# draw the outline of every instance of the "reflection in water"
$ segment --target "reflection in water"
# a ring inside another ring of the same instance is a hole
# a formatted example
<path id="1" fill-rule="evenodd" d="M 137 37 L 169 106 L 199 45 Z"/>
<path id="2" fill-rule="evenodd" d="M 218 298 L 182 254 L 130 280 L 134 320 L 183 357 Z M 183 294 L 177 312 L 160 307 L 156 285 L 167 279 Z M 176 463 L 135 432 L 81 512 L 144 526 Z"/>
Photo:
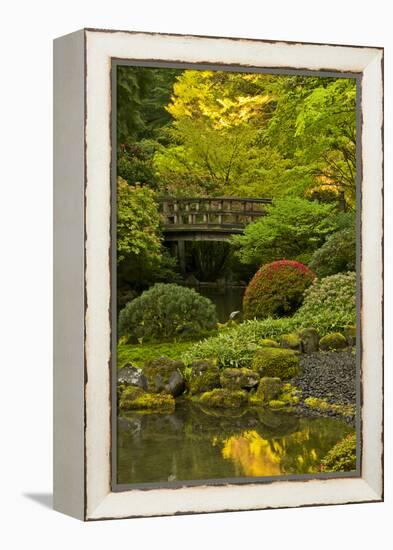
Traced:
<path id="1" fill-rule="evenodd" d="M 120 418 L 118 424 L 118 483 L 134 483 L 243 477 L 272 476 L 283 474 L 318 472 L 321 459 L 334 444 L 353 430 L 350 426 L 336 419 L 326 418 L 302 418 L 289 414 L 253 409 L 245 409 L 232 412 L 204 409 L 185 401 L 177 406 L 174 414 L 150 414 L 132 413 Z"/>

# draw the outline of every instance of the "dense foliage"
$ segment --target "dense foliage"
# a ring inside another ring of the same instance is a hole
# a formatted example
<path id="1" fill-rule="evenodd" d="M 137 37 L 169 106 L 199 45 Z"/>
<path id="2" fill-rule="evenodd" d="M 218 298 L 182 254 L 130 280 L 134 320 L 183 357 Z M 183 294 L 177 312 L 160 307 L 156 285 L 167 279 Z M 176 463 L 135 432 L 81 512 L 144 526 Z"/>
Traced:
<path id="1" fill-rule="evenodd" d="M 356 434 L 351 434 L 339 442 L 332 448 L 322 460 L 321 465 L 322 471 L 328 472 L 351 471 L 356 470 Z"/>
<path id="2" fill-rule="evenodd" d="M 280 260 L 262 266 L 254 276 L 247 287 L 243 301 L 243 310 L 245 318 L 250 319 L 256 318 L 260 319 L 272 316 L 287 316 L 293 314 L 298 308 L 302 302 L 304 292 L 311 284 L 316 275 L 306 266 L 298 262 L 287 260 Z"/>
<path id="3" fill-rule="evenodd" d="M 303 304 L 294 317 L 295 322 L 303 326 L 312 326 L 316 328 L 321 335 L 334 330 L 342 330 L 346 325 L 356 325 L 356 273 L 351 272 L 333 275 L 322 279 L 316 279 L 310 288 L 306 290 Z"/>
<path id="4" fill-rule="evenodd" d="M 199 194 L 215 194 L 282 197 L 289 195 L 302 196 L 321 187 L 328 188 L 338 204 L 344 207 L 353 206 L 355 181 L 356 89 L 355 80 L 231 73 L 218 71 L 198 71 L 188 70 L 178 75 L 173 86 L 173 92 L 167 110 L 172 116 L 172 123 L 164 132 L 170 142 L 154 156 L 158 175 L 172 194 L 182 194 L 185 188 Z"/>
<path id="5" fill-rule="evenodd" d="M 131 340 L 146 339 L 169 339 L 177 337 L 188 337 L 196 335 L 215 326 L 217 319 L 215 307 L 209 299 L 203 297 L 194 290 L 174 284 L 167 284 L 159 283 L 143 293 L 132 301 L 120 312 L 118 329 L 119 335 L 129 336 Z"/>
<path id="6" fill-rule="evenodd" d="M 330 204 L 323 204 L 301 198 L 293 197 L 274 200 L 273 206 L 267 206 L 267 215 L 248 225 L 243 235 L 233 237 L 233 241 L 238 248 L 237 254 L 241 262 L 247 264 L 259 265 L 283 258 L 294 260 L 300 258 L 304 259 L 306 254 L 310 257 L 313 252 L 323 244 L 327 236 L 337 229 L 337 217 L 334 210 L 334 206 Z"/>
<path id="7" fill-rule="evenodd" d="M 138 257 L 138 262 L 144 259 L 153 263 L 157 261 L 161 253 L 161 248 L 160 217 L 153 193 L 149 188 L 137 186 L 132 187 L 123 179 L 119 177 L 117 188 L 117 239 L 118 263 L 122 262 L 127 256 L 132 255 Z"/>
<path id="8" fill-rule="evenodd" d="M 327 238 L 322 247 L 315 251 L 310 262 L 310 268 L 314 270 L 320 278 L 342 272 L 350 271 L 354 271 L 356 266 L 356 236 L 355 227 L 353 224 L 352 227 L 346 228 L 336 232 Z"/>
<path id="9" fill-rule="evenodd" d="M 189 364 L 196 360 L 205 359 L 212 359 L 216 361 L 219 367 L 225 368 L 230 367 L 245 367 L 250 368 L 253 356 L 256 350 L 260 347 L 264 345 L 264 339 L 275 339 L 286 333 L 291 332 L 295 325 L 294 321 L 290 318 L 274 319 L 269 318 L 261 321 L 248 321 L 223 331 L 217 336 L 207 338 L 194 344 L 182 355 L 182 359 L 185 363 Z"/>
<path id="10" fill-rule="evenodd" d="M 151 189 L 137 185 L 132 187 L 123 179 L 119 177 L 117 188 L 117 248 L 119 305 L 124 305 L 124 300 L 135 296 L 136 292 L 157 281 L 177 280 L 174 270 L 176 265 L 176 260 L 171 258 L 162 244 L 161 220 L 154 193 Z"/>

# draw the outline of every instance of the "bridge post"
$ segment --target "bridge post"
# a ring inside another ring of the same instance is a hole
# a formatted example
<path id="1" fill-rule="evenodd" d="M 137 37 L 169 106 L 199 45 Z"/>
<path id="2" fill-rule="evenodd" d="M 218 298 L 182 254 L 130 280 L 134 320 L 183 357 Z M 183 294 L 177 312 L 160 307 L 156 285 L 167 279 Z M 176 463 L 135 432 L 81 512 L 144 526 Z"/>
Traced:
<path id="1" fill-rule="evenodd" d="M 185 241 L 183 240 L 178 240 L 177 247 L 178 256 L 179 264 L 182 275 L 184 275 L 186 271 L 186 267 L 185 246 Z"/>

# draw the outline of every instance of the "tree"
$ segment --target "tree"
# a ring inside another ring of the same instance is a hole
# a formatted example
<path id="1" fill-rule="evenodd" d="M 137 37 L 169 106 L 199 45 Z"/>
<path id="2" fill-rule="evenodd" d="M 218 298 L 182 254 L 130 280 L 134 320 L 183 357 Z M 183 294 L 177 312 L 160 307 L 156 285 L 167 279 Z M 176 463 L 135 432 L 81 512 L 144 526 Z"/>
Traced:
<path id="1" fill-rule="evenodd" d="M 292 159 L 299 170 L 301 166 L 304 174 L 308 176 L 308 183 L 303 191 L 310 192 L 316 189 L 329 187 L 336 195 L 338 202 L 345 200 L 345 206 L 355 208 L 356 152 L 356 79 L 295 76 L 297 77 L 279 77 L 271 83 L 271 89 L 276 98 L 276 107 L 263 138 L 284 157 Z"/>
<path id="2" fill-rule="evenodd" d="M 176 262 L 166 251 L 162 244 L 161 219 L 153 191 L 147 187 L 136 186 L 131 188 L 122 178 L 118 178 L 117 195 L 117 250 L 118 272 L 118 286 L 124 291 L 135 290 L 139 291 L 155 281 L 176 280 L 174 270 Z"/>
<path id="3" fill-rule="evenodd" d="M 333 205 L 324 204 L 295 197 L 275 200 L 273 205 L 267 207 L 267 215 L 250 224 L 246 227 L 243 235 L 232 236 L 232 241 L 237 248 L 237 255 L 242 263 L 258 266 L 280 259 L 296 260 L 303 259 L 306 255 L 311 256 L 312 252 L 321 246 L 329 234 L 336 229 L 338 222 Z"/>
<path id="4" fill-rule="evenodd" d="M 184 181 L 190 183 L 197 194 L 230 195 L 238 194 L 243 181 L 249 182 L 248 173 L 260 165 L 260 152 L 256 146 L 256 140 L 270 100 L 269 95 L 260 93 L 260 89 L 255 87 L 255 81 L 262 75 L 247 75 L 236 73 L 205 71 L 185 71 L 174 83 L 172 100 L 166 108 L 173 118 L 173 122 L 167 133 L 171 145 L 162 148 L 155 154 L 155 163 L 159 179 L 163 180 L 167 191 L 173 194 L 181 194 Z"/>

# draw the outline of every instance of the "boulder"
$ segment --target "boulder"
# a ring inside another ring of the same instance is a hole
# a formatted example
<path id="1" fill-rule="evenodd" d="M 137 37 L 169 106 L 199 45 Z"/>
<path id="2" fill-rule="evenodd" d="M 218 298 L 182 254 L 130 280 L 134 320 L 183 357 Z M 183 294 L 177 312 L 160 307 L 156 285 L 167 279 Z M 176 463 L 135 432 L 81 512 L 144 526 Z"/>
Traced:
<path id="1" fill-rule="evenodd" d="M 170 376 L 167 384 L 166 384 L 164 389 L 165 393 L 171 394 L 173 397 L 177 397 L 183 393 L 185 389 L 185 381 L 182 375 L 178 371 L 174 371 Z"/>
<path id="2" fill-rule="evenodd" d="M 197 370 L 193 372 L 189 381 L 188 384 L 189 393 L 192 395 L 207 392 L 220 387 L 220 373 L 218 367 L 212 367 L 208 370 Z"/>
<path id="3" fill-rule="evenodd" d="M 344 335 L 348 344 L 349 347 L 352 347 L 356 345 L 356 326 L 351 326 L 349 325 L 344 327 Z"/>
<path id="4" fill-rule="evenodd" d="M 217 369 L 216 365 L 213 364 L 213 362 L 206 360 L 197 360 L 188 365 L 191 370 L 193 375 L 200 374 L 209 370 L 213 369 Z"/>
<path id="5" fill-rule="evenodd" d="M 168 394 L 157 394 L 146 392 L 141 387 L 131 386 L 127 386 L 122 393 L 119 402 L 119 407 L 120 411 L 138 410 L 167 413 L 173 412 L 175 408 L 175 402 L 173 397 Z"/>
<path id="6" fill-rule="evenodd" d="M 277 398 L 280 394 L 282 387 L 282 383 L 280 378 L 274 377 L 264 377 L 260 379 L 260 381 L 257 390 L 255 394 L 255 398 L 259 401 L 263 403 L 267 403 L 272 400 Z"/>
<path id="7" fill-rule="evenodd" d="M 301 344 L 302 352 L 307 354 L 312 353 L 318 351 L 319 343 L 319 334 L 315 329 L 311 328 L 304 328 L 299 331 L 299 336 L 301 340 Z"/>
<path id="8" fill-rule="evenodd" d="M 232 390 L 251 389 L 258 385 L 259 379 L 259 374 L 254 371 L 250 369 L 244 368 L 226 368 L 221 371 L 220 380 L 222 387 Z"/>
<path id="9" fill-rule="evenodd" d="M 300 370 L 298 355 L 295 351 L 289 349 L 277 348 L 272 348 L 266 347 L 256 351 L 253 357 L 252 364 L 252 369 L 257 372 L 258 372 L 261 377 L 277 377 L 283 380 L 290 379 L 299 374 Z"/>
<path id="10" fill-rule="evenodd" d="M 340 333 L 336 332 L 334 333 L 330 333 L 325 336 L 320 340 L 319 345 L 321 350 L 326 351 L 331 351 L 343 349 L 347 347 L 347 342 L 345 337 Z"/>
<path id="11" fill-rule="evenodd" d="M 276 347 L 276 348 L 280 347 L 279 343 L 274 340 L 270 339 L 261 339 L 260 342 L 259 341 L 261 347 Z"/>
<path id="12" fill-rule="evenodd" d="M 133 386 L 139 387 L 147 390 L 148 384 L 146 376 L 143 373 L 142 369 L 136 367 L 130 364 L 127 364 L 122 368 L 118 370 L 117 379 L 118 385 Z"/>
<path id="13" fill-rule="evenodd" d="M 215 408 L 238 408 L 247 404 L 248 398 L 246 392 L 241 390 L 233 390 L 223 389 L 218 388 L 211 391 L 203 393 L 199 398 L 199 401 L 203 406 Z"/>
<path id="14" fill-rule="evenodd" d="M 170 380 L 174 373 L 178 373 L 182 377 L 181 373 L 182 373 L 185 367 L 181 361 L 176 361 L 163 356 L 162 357 L 145 362 L 143 369 L 143 374 L 147 377 L 148 391 L 155 393 L 165 392 Z M 178 380 L 177 376 L 175 380 L 173 377 L 172 379 L 172 385 L 176 379 Z"/>
<path id="15" fill-rule="evenodd" d="M 281 337 L 280 341 L 281 347 L 297 351 L 301 351 L 302 349 L 302 343 L 300 338 L 297 334 L 293 333 L 289 333 L 291 334 L 286 334 Z"/>

